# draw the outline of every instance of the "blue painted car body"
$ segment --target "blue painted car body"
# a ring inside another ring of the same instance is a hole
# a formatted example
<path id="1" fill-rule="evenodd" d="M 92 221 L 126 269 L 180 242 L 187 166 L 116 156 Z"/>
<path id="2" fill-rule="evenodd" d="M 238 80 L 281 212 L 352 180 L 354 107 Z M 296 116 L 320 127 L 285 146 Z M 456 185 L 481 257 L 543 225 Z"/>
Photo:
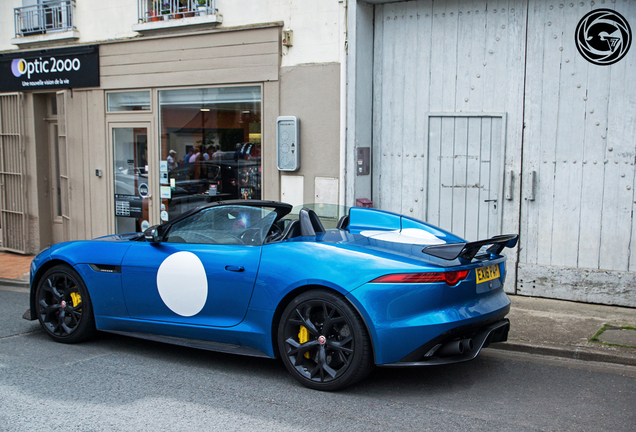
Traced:
<path id="1" fill-rule="evenodd" d="M 372 231 L 400 233 L 407 229 L 423 230 L 446 244 L 467 244 L 464 240 L 450 233 L 415 219 L 374 209 L 351 208 L 346 226 L 307 236 L 297 236 L 255 246 L 152 242 L 141 240 L 139 234 L 115 235 L 88 241 L 75 241 L 55 245 L 36 256 L 31 265 L 31 284 L 33 293 L 43 273 L 57 263 L 65 263 L 73 267 L 83 279 L 92 301 L 96 327 L 100 330 L 258 356 L 277 357 L 276 329 L 283 308 L 299 293 L 311 288 L 322 287 L 339 293 L 359 312 L 370 334 L 375 364 L 380 365 L 425 365 L 430 358 L 425 355 L 431 349 L 469 329 L 474 335 L 487 328 L 480 346 L 506 339 L 508 326 L 494 339 L 491 335 L 493 322 L 500 329 L 511 303 L 502 288 L 505 277 L 505 256 L 486 252 L 472 259 L 445 259 L 423 252 L 425 245 L 379 240 L 368 234 Z M 160 265 L 169 256 L 184 251 L 195 254 L 203 263 L 208 281 L 213 281 L 204 309 L 192 316 L 178 315 L 165 305 L 157 289 L 157 276 Z M 445 283 L 378 283 L 373 280 L 389 274 L 454 271 L 469 270 L 468 276 L 452 287 Z M 477 285 L 475 269 L 492 265 L 499 266 L 500 277 Z M 475 355 L 444 359 L 438 362 L 446 363 L 474 358 Z M 227 271 L 230 265 L 246 269 L 239 272 Z M 36 310 L 32 293 L 30 311 Z M 513 247 L 517 237 L 505 244 Z"/>

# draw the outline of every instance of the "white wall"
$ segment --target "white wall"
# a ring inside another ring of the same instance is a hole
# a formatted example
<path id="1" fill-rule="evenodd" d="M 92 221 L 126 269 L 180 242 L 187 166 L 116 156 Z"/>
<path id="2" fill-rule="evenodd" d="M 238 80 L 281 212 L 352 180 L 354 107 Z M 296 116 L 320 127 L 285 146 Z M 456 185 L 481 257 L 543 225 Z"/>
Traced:
<path id="1" fill-rule="evenodd" d="M 15 33 L 14 18 L 14 8 L 22 6 L 21 0 L 0 0 L 0 51 L 4 51 L 8 50 L 17 49 L 17 46 L 10 44 L 10 39 L 14 38 Z"/>
<path id="2" fill-rule="evenodd" d="M 271 22 L 284 22 L 284 28 L 294 30 L 294 46 L 291 48 L 283 47 L 281 66 L 292 66 L 300 64 L 340 62 L 340 52 L 344 44 L 345 24 L 344 26 L 345 3 L 338 0 L 217 0 L 217 8 L 224 21 L 219 28 L 225 28 Z M 137 21 L 137 0 L 81 0 L 76 2 L 75 17 L 76 27 L 80 35 L 79 43 L 89 43 L 117 39 L 139 37 L 139 33 L 132 31 L 132 27 Z M 0 51 L 19 49 L 9 41 L 14 37 L 13 8 L 22 6 L 22 0 L 0 0 Z"/>
<path id="3" fill-rule="evenodd" d="M 223 18 L 223 27 L 241 26 L 255 23 L 280 21 L 284 22 L 284 28 L 293 30 L 294 44 L 292 48 L 283 48 L 282 66 L 292 66 L 297 64 L 339 62 L 341 43 L 341 23 L 344 19 L 344 3 L 334 0 L 250 0 L 246 1 L 226 0 L 217 0 L 217 7 Z"/>

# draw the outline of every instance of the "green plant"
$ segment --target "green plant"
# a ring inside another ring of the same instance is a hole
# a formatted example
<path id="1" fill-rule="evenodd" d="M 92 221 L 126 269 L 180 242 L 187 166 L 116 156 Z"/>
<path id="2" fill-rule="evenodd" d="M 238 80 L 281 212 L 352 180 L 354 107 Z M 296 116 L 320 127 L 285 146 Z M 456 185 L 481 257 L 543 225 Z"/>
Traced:
<path id="1" fill-rule="evenodd" d="M 203 6 L 207 6 L 207 0 L 197 0 L 198 5 Z"/>
<path id="2" fill-rule="evenodd" d="M 629 345 L 625 345 L 613 343 L 605 342 L 598 337 L 603 334 L 606 330 L 611 329 L 632 330 L 636 330 L 636 328 L 629 326 L 623 326 L 617 327 L 609 324 L 605 324 L 593 337 L 589 339 L 589 342 L 593 342 L 605 345 L 612 346 L 616 346 L 630 348 L 636 348 L 636 346 Z"/>

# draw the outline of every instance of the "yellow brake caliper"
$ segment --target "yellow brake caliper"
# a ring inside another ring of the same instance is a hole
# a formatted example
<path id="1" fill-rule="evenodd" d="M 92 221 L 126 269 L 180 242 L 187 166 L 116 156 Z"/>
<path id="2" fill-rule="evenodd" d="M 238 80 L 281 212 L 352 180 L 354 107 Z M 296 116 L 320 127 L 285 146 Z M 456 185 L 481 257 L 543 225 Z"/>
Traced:
<path id="1" fill-rule="evenodd" d="M 309 333 L 306 327 L 305 327 L 301 325 L 300 328 L 299 332 L 298 337 L 300 344 L 302 344 L 306 343 L 309 339 Z M 310 357 L 309 352 L 305 352 L 304 354 L 305 358 L 309 359 Z"/>
<path id="2" fill-rule="evenodd" d="M 81 297 L 79 293 L 75 292 L 71 292 L 70 295 L 72 300 L 73 306 L 73 307 L 77 307 L 80 303 L 81 305 Z"/>

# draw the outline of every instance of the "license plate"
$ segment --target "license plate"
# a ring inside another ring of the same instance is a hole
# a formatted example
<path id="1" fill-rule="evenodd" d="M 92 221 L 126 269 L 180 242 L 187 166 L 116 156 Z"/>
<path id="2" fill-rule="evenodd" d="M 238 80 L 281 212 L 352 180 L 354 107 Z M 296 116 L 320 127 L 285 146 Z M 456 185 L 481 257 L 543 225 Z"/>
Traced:
<path id="1" fill-rule="evenodd" d="M 482 267 L 476 269 L 477 283 L 481 283 L 489 281 L 500 277 L 500 271 L 498 265 L 489 265 L 491 266 Z"/>

